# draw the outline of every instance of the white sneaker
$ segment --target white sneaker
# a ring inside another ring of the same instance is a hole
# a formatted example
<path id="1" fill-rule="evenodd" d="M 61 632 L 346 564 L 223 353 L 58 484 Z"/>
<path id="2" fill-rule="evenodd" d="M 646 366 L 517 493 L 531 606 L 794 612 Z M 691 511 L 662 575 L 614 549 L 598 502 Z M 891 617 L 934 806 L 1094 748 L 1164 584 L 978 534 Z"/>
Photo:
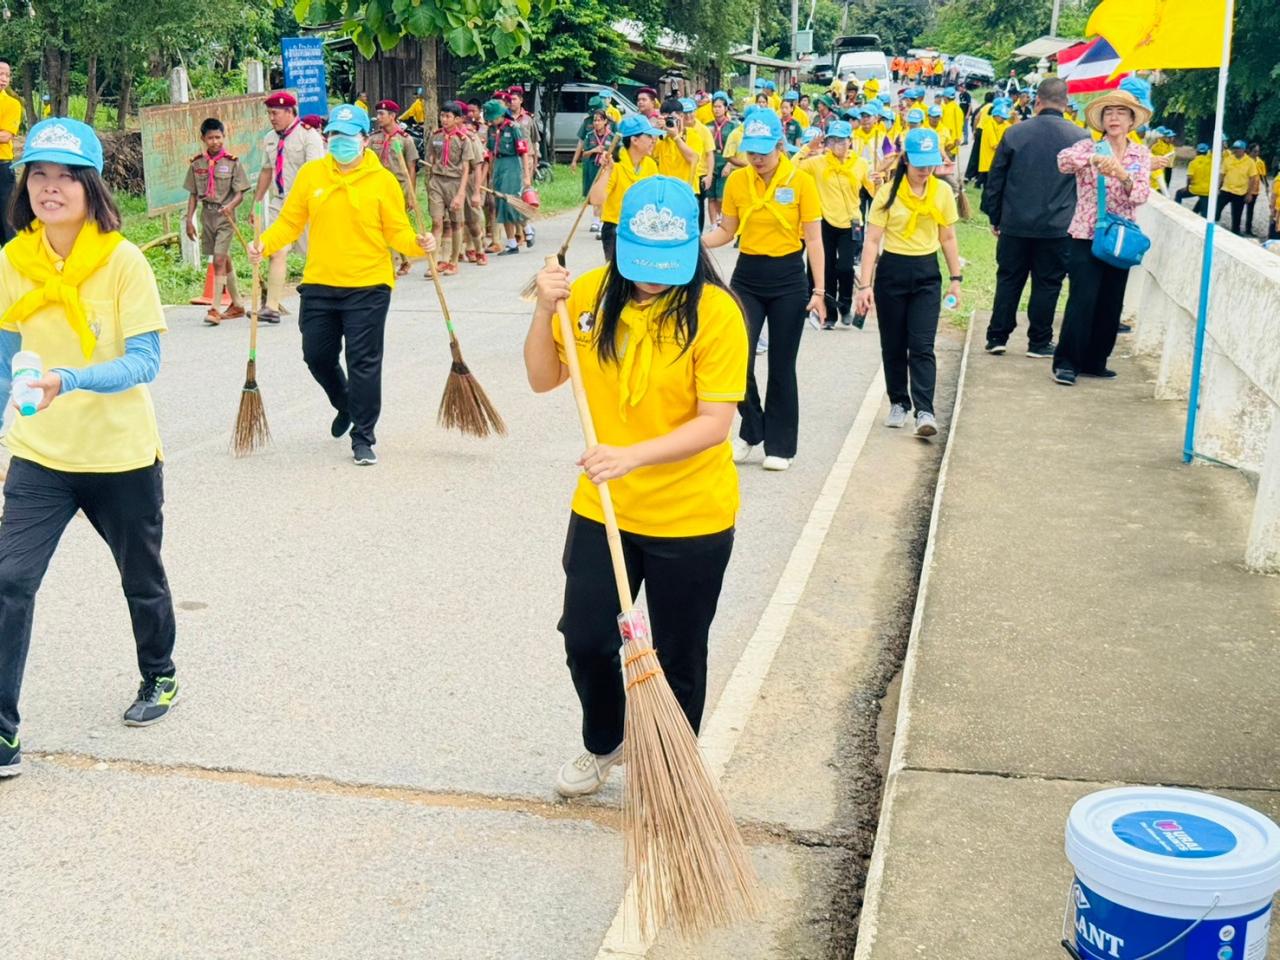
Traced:
<path id="1" fill-rule="evenodd" d="M 624 747 L 620 745 L 614 752 L 602 756 L 586 751 L 575 759 L 564 764 L 557 774 L 555 789 L 560 796 L 567 798 L 585 796 L 593 793 L 600 789 L 608 778 L 613 767 L 622 761 Z"/>
<path id="2" fill-rule="evenodd" d="M 938 430 L 935 416 L 931 413 L 927 412 L 918 412 L 916 415 L 916 424 L 915 437 L 926 438 L 931 437 L 937 434 Z"/>
<path id="3" fill-rule="evenodd" d="M 764 470 L 771 471 L 784 471 L 788 469 L 792 462 L 790 458 L 774 456 L 765 456 L 762 466 Z"/>
<path id="4" fill-rule="evenodd" d="M 888 428 L 902 428 L 906 423 L 908 414 L 908 410 L 904 405 L 895 403 L 892 407 L 883 425 Z"/>
<path id="5" fill-rule="evenodd" d="M 762 355 L 768 352 L 769 346 L 767 337 L 762 333 L 758 339 L 756 350 L 756 355 Z"/>
<path id="6" fill-rule="evenodd" d="M 733 461 L 739 464 L 746 463 L 758 445 L 749 444 L 740 438 L 734 438 L 732 442 L 733 452 Z"/>

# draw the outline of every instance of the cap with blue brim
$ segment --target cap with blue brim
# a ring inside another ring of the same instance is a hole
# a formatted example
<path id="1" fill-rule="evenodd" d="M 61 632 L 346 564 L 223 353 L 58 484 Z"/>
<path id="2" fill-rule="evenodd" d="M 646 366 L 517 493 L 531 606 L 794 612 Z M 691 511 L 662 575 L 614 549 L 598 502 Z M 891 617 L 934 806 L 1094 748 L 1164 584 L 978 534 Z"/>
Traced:
<path id="1" fill-rule="evenodd" d="M 993 106 L 991 113 L 994 116 L 999 119 L 1009 119 L 1011 115 L 1011 106 L 1004 104 L 998 104 Z"/>
<path id="2" fill-rule="evenodd" d="M 798 102 L 800 98 L 799 92 L 793 90 L 788 90 L 783 96 L 783 101 Z"/>
<path id="3" fill-rule="evenodd" d="M 645 178 L 632 185 L 623 196 L 616 238 L 615 264 L 622 276 L 634 282 L 678 286 L 690 283 L 700 255 L 700 238 L 698 228 L 698 202 L 690 186 L 682 180 L 659 175 Z"/>
<path id="4" fill-rule="evenodd" d="M 353 104 L 337 104 L 330 112 L 328 120 L 324 130 L 324 134 L 367 135 L 370 129 L 370 122 L 367 112 L 362 108 Z"/>
<path id="5" fill-rule="evenodd" d="M 1208 143 L 1201 143 L 1197 145 L 1196 150 L 1197 154 L 1208 154 L 1210 150 Z"/>
<path id="6" fill-rule="evenodd" d="M 1232 143 L 1231 148 L 1234 149 L 1247 149 L 1248 145 L 1246 141 L 1242 140 L 1237 140 Z"/>
<path id="7" fill-rule="evenodd" d="M 711 97 L 713 103 L 718 100 L 724 102 L 727 106 L 730 102 L 730 97 L 728 93 L 722 90 L 716 90 Z"/>
<path id="8" fill-rule="evenodd" d="M 852 128 L 851 124 L 845 121 L 833 121 L 828 126 L 826 136 L 830 139 L 849 139 L 852 135 Z"/>
<path id="9" fill-rule="evenodd" d="M 936 104 L 929 107 L 928 116 L 932 118 L 940 118 L 943 112 L 941 107 Z"/>
<path id="10" fill-rule="evenodd" d="M 626 116 L 618 126 L 618 135 L 625 138 L 644 135 L 655 136 L 663 136 L 665 132 L 661 129 L 654 127 L 648 117 L 633 113 Z"/>
<path id="11" fill-rule="evenodd" d="M 50 117 L 35 124 L 28 133 L 21 158 L 12 165 L 17 167 L 36 162 L 56 163 L 71 167 L 92 167 L 101 174 L 103 166 L 103 153 L 101 143 L 92 127 L 74 119 L 59 117 Z"/>
<path id="12" fill-rule="evenodd" d="M 930 130 L 918 129 L 908 132 L 904 140 L 904 147 L 909 163 L 917 167 L 940 166 L 944 161 L 941 153 L 937 134 Z"/>
<path id="13" fill-rule="evenodd" d="M 697 105 L 692 98 L 680 98 L 680 103 L 682 111 L 687 114 L 696 112 Z"/>
<path id="14" fill-rule="evenodd" d="M 783 132 L 780 118 L 773 110 L 761 108 L 749 113 L 744 119 L 741 149 L 746 153 L 765 154 L 772 152 L 783 138 Z"/>
<path id="15" fill-rule="evenodd" d="M 920 124 L 924 122 L 925 116 L 924 111 L 918 108 L 913 108 L 907 112 L 906 122 L 911 123 Z"/>
<path id="16" fill-rule="evenodd" d="M 807 144 L 823 137 L 824 135 L 821 128 L 811 126 L 804 131 L 801 138 L 802 144 Z M 841 121 L 833 121 L 830 126 L 834 127 L 841 123 Z"/>
<path id="17" fill-rule="evenodd" d="M 890 121 L 895 120 L 895 113 L 891 108 L 886 106 L 881 110 L 880 115 L 882 119 Z"/>

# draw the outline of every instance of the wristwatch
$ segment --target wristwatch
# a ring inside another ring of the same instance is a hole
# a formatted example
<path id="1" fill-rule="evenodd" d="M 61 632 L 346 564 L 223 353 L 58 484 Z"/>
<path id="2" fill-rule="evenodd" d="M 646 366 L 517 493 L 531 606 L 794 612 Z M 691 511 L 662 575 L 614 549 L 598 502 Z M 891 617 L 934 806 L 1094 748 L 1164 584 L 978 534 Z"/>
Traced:
<path id="1" fill-rule="evenodd" d="M 963 283 L 963 274 L 960 275 L 951 275 L 949 279 L 952 282 Z"/>

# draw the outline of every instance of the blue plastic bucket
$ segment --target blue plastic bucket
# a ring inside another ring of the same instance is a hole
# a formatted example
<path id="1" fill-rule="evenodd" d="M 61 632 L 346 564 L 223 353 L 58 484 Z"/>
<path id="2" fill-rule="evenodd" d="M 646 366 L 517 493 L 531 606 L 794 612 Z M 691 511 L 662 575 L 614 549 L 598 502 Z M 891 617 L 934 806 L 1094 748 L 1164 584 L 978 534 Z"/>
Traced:
<path id="1" fill-rule="evenodd" d="M 1212 795 L 1170 788 L 1128 787 L 1101 791 L 1082 798 L 1072 808 L 1066 828 L 1066 853 L 1075 870 L 1064 926 L 1064 947 L 1084 960 L 1266 960 L 1272 901 L 1280 884 L 1280 829 L 1267 817 L 1243 805 Z"/>

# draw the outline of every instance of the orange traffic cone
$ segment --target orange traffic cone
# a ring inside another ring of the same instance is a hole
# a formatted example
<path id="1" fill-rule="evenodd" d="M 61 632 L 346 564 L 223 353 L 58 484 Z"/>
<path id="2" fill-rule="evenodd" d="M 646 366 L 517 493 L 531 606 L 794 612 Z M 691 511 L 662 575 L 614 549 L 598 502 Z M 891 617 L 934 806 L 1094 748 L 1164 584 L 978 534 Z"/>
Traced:
<path id="1" fill-rule="evenodd" d="M 212 306 L 215 273 L 212 259 L 210 259 L 208 266 L 203 294 L 199 297 L 191 299 L 190 304 Z M 225 307 L 231 304 L 230 296 L 224 287 L 221 306 Z"/>

